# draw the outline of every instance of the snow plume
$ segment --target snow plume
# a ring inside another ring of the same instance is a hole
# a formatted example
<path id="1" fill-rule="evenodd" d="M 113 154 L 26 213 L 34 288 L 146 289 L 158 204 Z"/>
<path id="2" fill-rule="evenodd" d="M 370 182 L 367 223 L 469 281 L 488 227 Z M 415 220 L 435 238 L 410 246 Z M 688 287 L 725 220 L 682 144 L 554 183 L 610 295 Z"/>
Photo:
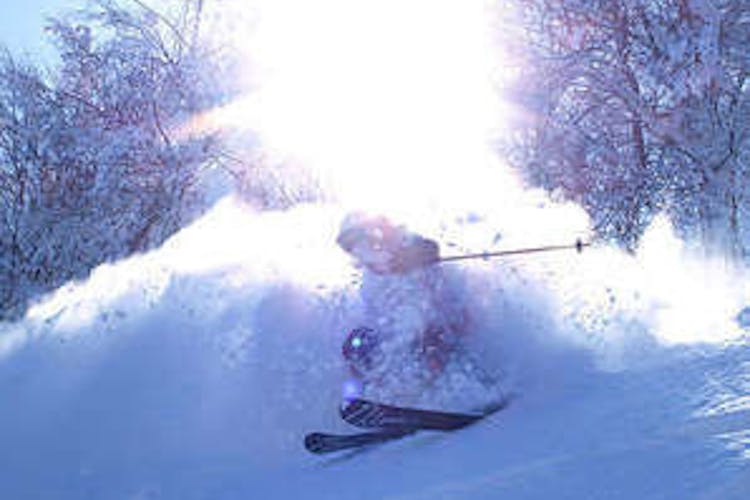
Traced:
<path id="1" fill-rule="evenodd" d="M 290 281 L 312 288 L 320 283 L 330 285 L 346 280 L 345 264 L 331 242 L 335 239 L 338 219 L 335 210 L 303 206 L 287 214 L 279 212 L 258 213 L 229 196 L 220 202 L 207 215 L 175 236 L 156 252 L 137 256 L 120 262 L 101 266 L 94 271 L 86 282 L 69 284 L 31 308 L 27 316 L 30 321 L 53 318 L 56 326 L 72 332 L 89 327 L 101 311 L 115 309 L 120 302 L 144 307 L 162 300 L 174 276 L 194 276 L 220 274 L 221 282 L 232 289 L 241 286 L 248 280 L 263 283 Z M 136 300 L 127 296 L 135 291 L 140 295 Z"/>
<path id="2" fill-rule="evenodd" d="M 533 280 L 543 285 L 551 301 L 550 305 L 555 315 L 558 332 L 575 344 L 583 346 L 595 353 L 599 365 L 608 369 L 620 369 L 658 361 L 669 346 L 696 344 L 722 344 L 744 335 L 738 316 L 750 298 L 743 267 L 700 257 L 675 235 L 670 223 L 664 218 L 658 217 L 646 233 L 636 253 L 631 255 L 606 245 L 596 245 L 579 255 L 543 258 L 531 257 L 513 265 L 523 269 Z M 554 216 L 555 208 L 550 207 L 539 213 L 535 221 L 527 218 L 524 223 L 544 227 Z"/>
<path id="3" fill-rule="evenodd" d="M 593 354 L 597 366 L 610 370 L 620 370 L 656 363 L 675 346 L 721 345 L 745 335 L 741 312 L 750 299 L 744 267 L 703 257 L 677 236 L 666 217 L 657 217 L 647 231 L 635 254 L 629 254 L 616 247 L 594 240 L 586 213 L 576 205 L 556 202 L 542 192 L 525 190 L 505 168 L 497 165 L 495 186 L 502 186 L 502 196 L 489 197 L 477 196 L 471 206 L 434 211 L 432 217 L 414 216 L 408 223 L 440 241 L 444 255 L 460 254 L 573 243 L 577 237 L 594 243 L 580 254 L 570 251 L 503 258 L 494 260 L 443 264 L 462 269 L 472 277 L 474 301 L 479 310 L 493 310 L 479 330 L 484 353 L 493 352 L 499 369 L 510 362 L 508 356 L 520 359 L 532 352 L 546 357 L 545 346 L 557 351 L 562 345 L 577 346 Z M 518 348 L 507 348 L 515 342 L 521 342 Z"/>
<path id="4" fill-rule="evenodd" d="M 340 397 L 343 369 L 339 347 L 347 331 L 361 322 L 360 274 L 347 255 L 335 245 L 336 232 L 346 210 L 336 206 L 301 206 L 285 212 L 257 212 L 228 197 L 201 219 L 172 238 L 160 250 L 97 268 L 86 282 L 69 284 L 31 308 L 24 323 L 5 325 L 0 354 L 11 356 L 31 340 L 109 346 L 120 336 L 160 335 L 164 328 L 187 332 L 199 344 L 212 345 L 214 362 L 225 369 L 254 370 L 263 359 L 266 367 L 252 375 L 272 387 L 285 387 L 275 396 L 304 401 L 312 380 L 325 380 L 330 402 Z M 658 218 L 635 256 L 601 245 L 585 249 L 581 255 L 574 251 L 442 264 L 473 317 L 467 348 L 490 375 L 504 378 L 504 391 L 527 391 L 539 385 L 564 384 L 588 373 L 590 359 L 606 370 L 620 370 L 658 363 L 671 344 L 719 343 L 743 334 L 735 320 L 747 295 L 735 273 L 690 256 L 664 220 Z M 588 236 L 588 221 L 582 209 L 554 202 L 541 192 L 524 190 L 500 167 L 495 174 L 505 188 L 502 199 L 478 198 L 474 207 L 405 215 L 399 220 L 440 242 L 443 256 L 565 243 Z M 299 369 L 318 367 L 303 376 Z"/>
<path id="5" fill-rule="evenodd" d="M 301 206 L 286 212 L 258 213 L 229 197 L 191 226 L 174 236 L 161 249 L 97 268 L 87 281 L 68 284 L 32 307 L 25 320 L 16 324 L 0 324 L 0 367 L 4 373 L 22 373 L 19 388 L 24 412 L 45 414 L 50 406 L 67 407 L 77 418 L 62 424 L 71 435 L 82 435 L 81 448 L 99 449 L 91 440 L 104 439 L 107 427 L 121 425 L 121 415 L 130 415 L 132 429 L 139 428 L 156 439 L 145 447 L 177 456 L 203 446 L 203 440 L 217 440 L 212 445 L 228 454 L 247 457 L 248 450 L 267 449 L 256 461 L 274 463 L 280 454 L 299 449 L 300 415 L 309 412 L 313 420 L 323 418 L 340 395 L 341 360 L 340 348 L 345 326 L 342 317 L 355 308 L 346 288 L 354 272 L 334 242 L 341 212 L 329 207 Z M 56 424 L 40 422 L 37 437 L 23 435 L 17 439 L 33 441 L 32 448 L 63 439 Z M 123 436 L 114 438 L 125 455 L 144 446 Z M 185 419 L 170 429 L 191 428 L 192 438 L 162 427 L 179 413 Z M 82 400 L 101 405 L 89 412 L 77 405 Z M 223 433 L 228 426 L 237 432 Z M 98 458 L 78 456 L 84 461 Z"/>

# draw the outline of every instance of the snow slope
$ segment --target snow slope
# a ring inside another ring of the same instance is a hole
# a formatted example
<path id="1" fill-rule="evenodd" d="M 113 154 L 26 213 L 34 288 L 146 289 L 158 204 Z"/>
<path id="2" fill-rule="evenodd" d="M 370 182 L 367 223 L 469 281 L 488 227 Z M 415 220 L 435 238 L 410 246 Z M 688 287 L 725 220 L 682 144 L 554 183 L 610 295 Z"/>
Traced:
<path id="1" fill-rule="evenodd" d="M 224 200 L 208 215 L 152 253 L 98 268 L 88 281 L 67 286 L 39 303 L 22 322 L 0 326 L 0 498 L 16 499 L 453 498 L 747 498 L 750 493 L 750 353 L 747 336 L 733 319 L 745 296 L 739 291 L 716 287 L 698 307 L 692 295 L 670 302 L 676 291 L 645 284 L 656 277 L 646 258 L 635 263 L 604 248 L 587 255 L 466 264 L 456 268 L 473 288 L 473 306 L 479 322 L 470 347 L 518 396 L 508 409 L 471 428 L 451 434 L 428 433 L 370 450 L 328 457 L 308 456 L 300 441 L 311 430 L 347 431 L 336 414 L 344 372 L 339 353 L 344 331 L 358 320 L 357 272 L 332 242 L 342 213 L 331 207 L 302 207 L 283 213 L 255 214 L 232 200 Z M 453 240 L 470 241 L 501 222 L 471 216 L 437 232 L 448 250 Z M 679 322 L 692 308 L 705 321 Z M 513 231 L 505 232 L 502 245 L 513 245 Z M 607 280 L 593 270 L 608 267 Z M 725 298 L 715 308 L 708 296 Z"/>

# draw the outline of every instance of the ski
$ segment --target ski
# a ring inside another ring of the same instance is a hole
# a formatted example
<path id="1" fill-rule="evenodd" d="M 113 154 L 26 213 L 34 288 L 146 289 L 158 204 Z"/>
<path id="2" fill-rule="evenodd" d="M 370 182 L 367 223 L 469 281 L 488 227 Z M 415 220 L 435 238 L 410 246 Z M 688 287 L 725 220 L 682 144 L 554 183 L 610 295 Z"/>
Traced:
<path id="1" fill-rule="evenodd" d="M 359 398 L 355 398 L 345 402 L 340 409 L 340 415 L 347 422 L 357 427 L 374 430 L 367 432 L 349 434 L 311 433 L 305 436 L 304 445 L 309 452 L 316 454 L 322 454 L 379 444 L 399 439 L 423 430 L 451 431 L 466 427 L 506 407 L 508 403 L 508 399 L 487 407 L 480 412 L 472 413 L 456 413 L 397 406 L 380 403 Z"/>
<path id="2" fill-rule="evenodd" d="M 305 436 L 304 443 L 306 449 L 310 452 L 316 454 L 323 454 L 352 449 L 360 448 L 371 445 L 378 444 L 398 439 L 414 433 L 417 430 L 411 429 L 403 429 L 401 430 L 377 431 L 344 435 L 340 434 L 318 433 L 320 432 L 311 433 Z"/>
<path id="3" fill-rule="evenodd" d="M 406 429 L 423 430 L 438 430 L 447 431 L 459 429 L 470 425 L 503 408 L 507 405 L 507 399 L 475 413 L 457 413 L 397 406 L 380 403 L 358 398 L 354 398 L 345 402 L 340 409 L 340 415 L 346 422 L 361 428 L 379 429 L 385 431 L 397 431 Z"/>

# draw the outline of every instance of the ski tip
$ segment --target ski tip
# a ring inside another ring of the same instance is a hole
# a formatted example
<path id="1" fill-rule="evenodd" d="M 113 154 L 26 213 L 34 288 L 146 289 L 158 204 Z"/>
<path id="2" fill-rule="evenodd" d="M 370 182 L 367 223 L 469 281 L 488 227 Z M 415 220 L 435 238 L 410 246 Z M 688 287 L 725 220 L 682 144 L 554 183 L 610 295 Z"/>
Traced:
<path id="1" fill-rule="evenodd" d="M 306 435 L 304 439 L 304 445 L 306 450 L 312 453 L 317 454 L 325 453 L 325 449 L 323 436 L 321 433 L 315 432 Z"/>

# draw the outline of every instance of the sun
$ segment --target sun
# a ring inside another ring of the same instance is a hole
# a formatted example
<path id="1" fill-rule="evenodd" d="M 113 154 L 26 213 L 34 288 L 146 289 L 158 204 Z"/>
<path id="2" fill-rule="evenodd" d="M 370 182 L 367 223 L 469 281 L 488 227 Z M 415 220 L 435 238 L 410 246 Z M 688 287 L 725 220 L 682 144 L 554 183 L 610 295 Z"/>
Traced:
<path id="1" fill-rule="evenodd" d="M 491 132 L 503 119 L 505 110 L 489 79 L 500 53 L 490 42 L 486 1 L 459 2 L 416 0 L 404 1 L 384 0 L 378 2 L 263 0 L 253 2 L 244 13 L 249 28 L 236 30 L 235 43 L 247 53 L 247 69 L 254 86 L 247 96 L 217 111 L 210 117 L 214 122 L 253 130 L 268 153 L 303 163 L 314 172 L 345 206 L 372 209 L 430 209 L 437 204 L 453 204 L 475 198 L 486 184 L 484 177 L 489 162 L 488 145 Z"/>

